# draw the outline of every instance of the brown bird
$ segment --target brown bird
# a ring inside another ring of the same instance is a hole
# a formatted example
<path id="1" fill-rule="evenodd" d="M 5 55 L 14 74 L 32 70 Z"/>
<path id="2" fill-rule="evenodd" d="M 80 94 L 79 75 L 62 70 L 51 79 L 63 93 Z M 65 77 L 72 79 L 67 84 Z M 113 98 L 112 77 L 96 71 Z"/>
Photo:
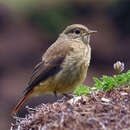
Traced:
<path id="1" fill-rule="evenodd" d="M 34 69 L 30 80 L 27 87 L 24 92 L 24 96 L 16 106 L 13 111 L 11 115 L 15 115 L 24 103 L 27 100 L 32 97 L 38 96 L 47 93 L 54 93 L 55 95 L 60 94 L 66 94 L 71 91 L 72 91 L 79 85 L 83 82 L 86 76 L 86 75 L 90 61 L 91 55 L 91 48 L 89 44 L 90 40 L 90 35 L 96 33 L 96 31 L 89 30 L 87 27 L 79 24 L 72 24 L 74 25 L 67 26 L 67 28 L 61 33 L 59 37 L 54 44 L 51 45 L 43 55 L 42 60 Z"/>

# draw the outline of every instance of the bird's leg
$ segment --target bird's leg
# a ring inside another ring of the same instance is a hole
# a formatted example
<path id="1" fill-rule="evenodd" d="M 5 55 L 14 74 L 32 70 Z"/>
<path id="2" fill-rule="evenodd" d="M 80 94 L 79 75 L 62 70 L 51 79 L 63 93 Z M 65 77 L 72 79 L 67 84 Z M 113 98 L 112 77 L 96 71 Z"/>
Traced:
<path id="1" fill-rule="evenodd" d="M 57 101 L 58 99 L 58 97 L 56 91 L 53 92 L 56 98 Z"/>

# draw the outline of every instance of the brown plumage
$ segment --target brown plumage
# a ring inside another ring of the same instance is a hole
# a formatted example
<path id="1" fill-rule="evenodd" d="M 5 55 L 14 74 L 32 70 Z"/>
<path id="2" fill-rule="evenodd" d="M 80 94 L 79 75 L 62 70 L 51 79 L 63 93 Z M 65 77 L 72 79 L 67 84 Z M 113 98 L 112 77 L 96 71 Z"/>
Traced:
<path id="1" fill-rule="evenodd" d="M 90 60 L 91 56 L 91 49 L 89 44 L 90 38 L 90 34 L 94 33 L 97 31 L 92 31 L 90 30 L 86 27 L 82 25 L 78 24 L 68 26 L 61 34 L 54 44 L 47 49 L 42 58 L 42 60 L 34 69 L 27 88 L 25 90 L 24 96 L 23 98 L 14 109 L 12 113 L 14 115 L 15 115 L 24 103 L 27 100 L 32 97 L 38 96 L 42 94 L 48 93 L 52 93 L 57 94 L 57 93 L 64 94 L 68 92 L 73 91 L 76 87 L 77 85 L 81 84 L 84 80 L 85 79 Z"/>

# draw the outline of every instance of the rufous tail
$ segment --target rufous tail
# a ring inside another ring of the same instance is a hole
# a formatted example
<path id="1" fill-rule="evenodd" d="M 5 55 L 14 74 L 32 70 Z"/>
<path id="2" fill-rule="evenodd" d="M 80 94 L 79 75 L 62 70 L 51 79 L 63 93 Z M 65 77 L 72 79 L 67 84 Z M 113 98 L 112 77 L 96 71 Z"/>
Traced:
<path id="1" fill-rule="evenodd" d="M 28 92 L 19 102 L 13 110 L 11 115 L 14 116 L 16 116 L 17 113 L 24 103 L 29 99 L 31 94 L 32 94 L 32 90 Z"/>

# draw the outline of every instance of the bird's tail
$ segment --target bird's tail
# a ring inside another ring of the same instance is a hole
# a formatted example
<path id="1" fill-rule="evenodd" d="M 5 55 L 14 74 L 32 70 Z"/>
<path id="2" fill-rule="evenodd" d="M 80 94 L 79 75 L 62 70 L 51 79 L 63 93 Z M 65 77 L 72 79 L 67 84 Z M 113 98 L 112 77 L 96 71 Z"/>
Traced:
<path id="1" fill-rule="evenodd" d="M 14 116 L 16 116 L 17 113 L 23 104 L 29 99 L 31 94 L 32 94 L 32 90 L 28 92 L 19 102 L 13 110 L 11 115 Z"/>

